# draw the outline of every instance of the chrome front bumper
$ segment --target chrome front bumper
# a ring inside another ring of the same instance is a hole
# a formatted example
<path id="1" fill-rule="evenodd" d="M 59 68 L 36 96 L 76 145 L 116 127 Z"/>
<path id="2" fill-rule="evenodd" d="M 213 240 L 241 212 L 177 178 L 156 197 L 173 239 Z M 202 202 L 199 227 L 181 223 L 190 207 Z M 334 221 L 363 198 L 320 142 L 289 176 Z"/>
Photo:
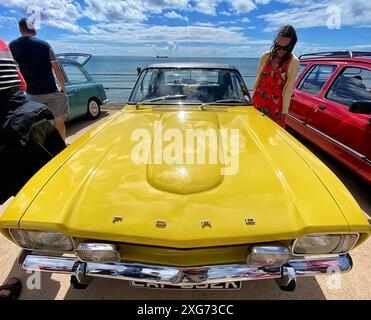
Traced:
<path id="1" fill-rule="evenodd" d="M 352 261 L 349 254 L 318 259 L 309 259 L 291 260 L 285 265 L 271 267 L 242 264 L 219 265 L 215 265 L 200 267 L 186 267 L 186 268 L 166 266 L 141 264 L 137 263 L 116 263 L 110 264 L 90 262 L 81 262 L 74 258 L 45 256 L 36 255 L 24 250 L 20 256 L 18 261 L 21 267 L 26 270 L 68 274 L 77 278 L 80 283 L 84 283 L 88 279 L 92 277 L 108 278 L 132 281 L 138 281 L 159 284 L 180 286 L 192 284 L 212 284 L 236 281 L 241 281 L 265 279 L 278 279 L 280 286 L 286 286 L 297 277 L 308 276 L 314 276 L 322 274 L 344 273 L 352 270 Z"/>

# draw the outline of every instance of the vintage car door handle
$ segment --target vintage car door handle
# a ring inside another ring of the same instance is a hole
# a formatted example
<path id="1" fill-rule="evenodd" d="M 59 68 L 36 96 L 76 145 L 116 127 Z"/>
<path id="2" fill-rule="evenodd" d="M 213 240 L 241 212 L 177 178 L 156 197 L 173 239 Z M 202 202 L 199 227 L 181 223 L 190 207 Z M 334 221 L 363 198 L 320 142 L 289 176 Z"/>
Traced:
<path id="1" fill-rule="evenodd" d="M 319 107 L 319 109 L 324 110 L 328 107 L 327 106 L 323 104 L 320 104 Z"/>
<path id="2" fill-rule="evenodd" d="M 72 96 L 76 93 L 76 89 L 72 89 L 68 92 L 67 96 L 69 97 Z"/>

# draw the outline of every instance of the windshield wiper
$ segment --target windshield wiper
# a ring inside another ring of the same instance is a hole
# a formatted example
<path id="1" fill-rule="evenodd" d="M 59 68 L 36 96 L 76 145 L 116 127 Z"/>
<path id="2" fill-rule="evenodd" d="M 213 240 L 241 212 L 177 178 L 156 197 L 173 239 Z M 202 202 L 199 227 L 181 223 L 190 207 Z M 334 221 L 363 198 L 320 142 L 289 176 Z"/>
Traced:
<path id="1" fill-rule="evenodd" d="M 182 95 L 178 94 L 180 95 L 170 95 L 162 96 L 151 99 L 147 99 L 142 101 L 136 104 L 139 105 L 148 102 L 154 102 L 163 100 L 174 99 L 178 99 L 187 98 L 187 95 Z"/>
<path id="2" fill-rule="evenodd" d="M 230 103 L 243 103 L 247 102 L 246 100 L 242 99 L 226 99 L 222 100 L 218 100 L 206 103 L 203 103 L 201 107 L 203 107 L 215 104 Z"/>

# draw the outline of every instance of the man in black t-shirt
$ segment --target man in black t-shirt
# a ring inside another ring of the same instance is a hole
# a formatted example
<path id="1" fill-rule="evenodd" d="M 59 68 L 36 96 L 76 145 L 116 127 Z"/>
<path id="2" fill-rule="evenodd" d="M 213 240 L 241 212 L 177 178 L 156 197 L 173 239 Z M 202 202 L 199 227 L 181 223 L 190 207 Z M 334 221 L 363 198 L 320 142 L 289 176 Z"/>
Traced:
<path id="1" fill-rule="evenodd" d="M 9 46 L 14 58 L 19 66 L 20 70 L 26 81 L 27 85 L 27 93 L 33 101 L 46 104 L 55 117 L 55 125 L 64 140 L 66 136 L 66 131 L 63 116 L 69 114 L 69 106 L 68 99 L 65 88 L 65 80 L 61 68 L 52 48 L 48 43 L 35 37 L 36 33 L 35 27 L 30 20 L 24 18 L 19 21 L 19 27 L 22 37 L 11 42 Z"/>

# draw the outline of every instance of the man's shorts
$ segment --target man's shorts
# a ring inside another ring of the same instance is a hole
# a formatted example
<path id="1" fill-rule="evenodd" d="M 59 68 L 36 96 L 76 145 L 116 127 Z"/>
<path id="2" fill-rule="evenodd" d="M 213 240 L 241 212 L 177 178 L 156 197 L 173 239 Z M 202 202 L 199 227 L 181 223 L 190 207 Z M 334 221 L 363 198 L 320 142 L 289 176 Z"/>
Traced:
<path id="1" fill-rule="evenodd" d="M 48 109 L 53 113 L 54 117 L 63 116 L 68 115 L 70 111 L 69 105 L 68 98 L 66 94 L 61 92 L 56 92 L 54 93 L 38 95 L 32 95 L 28 94 L 31 100 L 47 105 Z"/>

